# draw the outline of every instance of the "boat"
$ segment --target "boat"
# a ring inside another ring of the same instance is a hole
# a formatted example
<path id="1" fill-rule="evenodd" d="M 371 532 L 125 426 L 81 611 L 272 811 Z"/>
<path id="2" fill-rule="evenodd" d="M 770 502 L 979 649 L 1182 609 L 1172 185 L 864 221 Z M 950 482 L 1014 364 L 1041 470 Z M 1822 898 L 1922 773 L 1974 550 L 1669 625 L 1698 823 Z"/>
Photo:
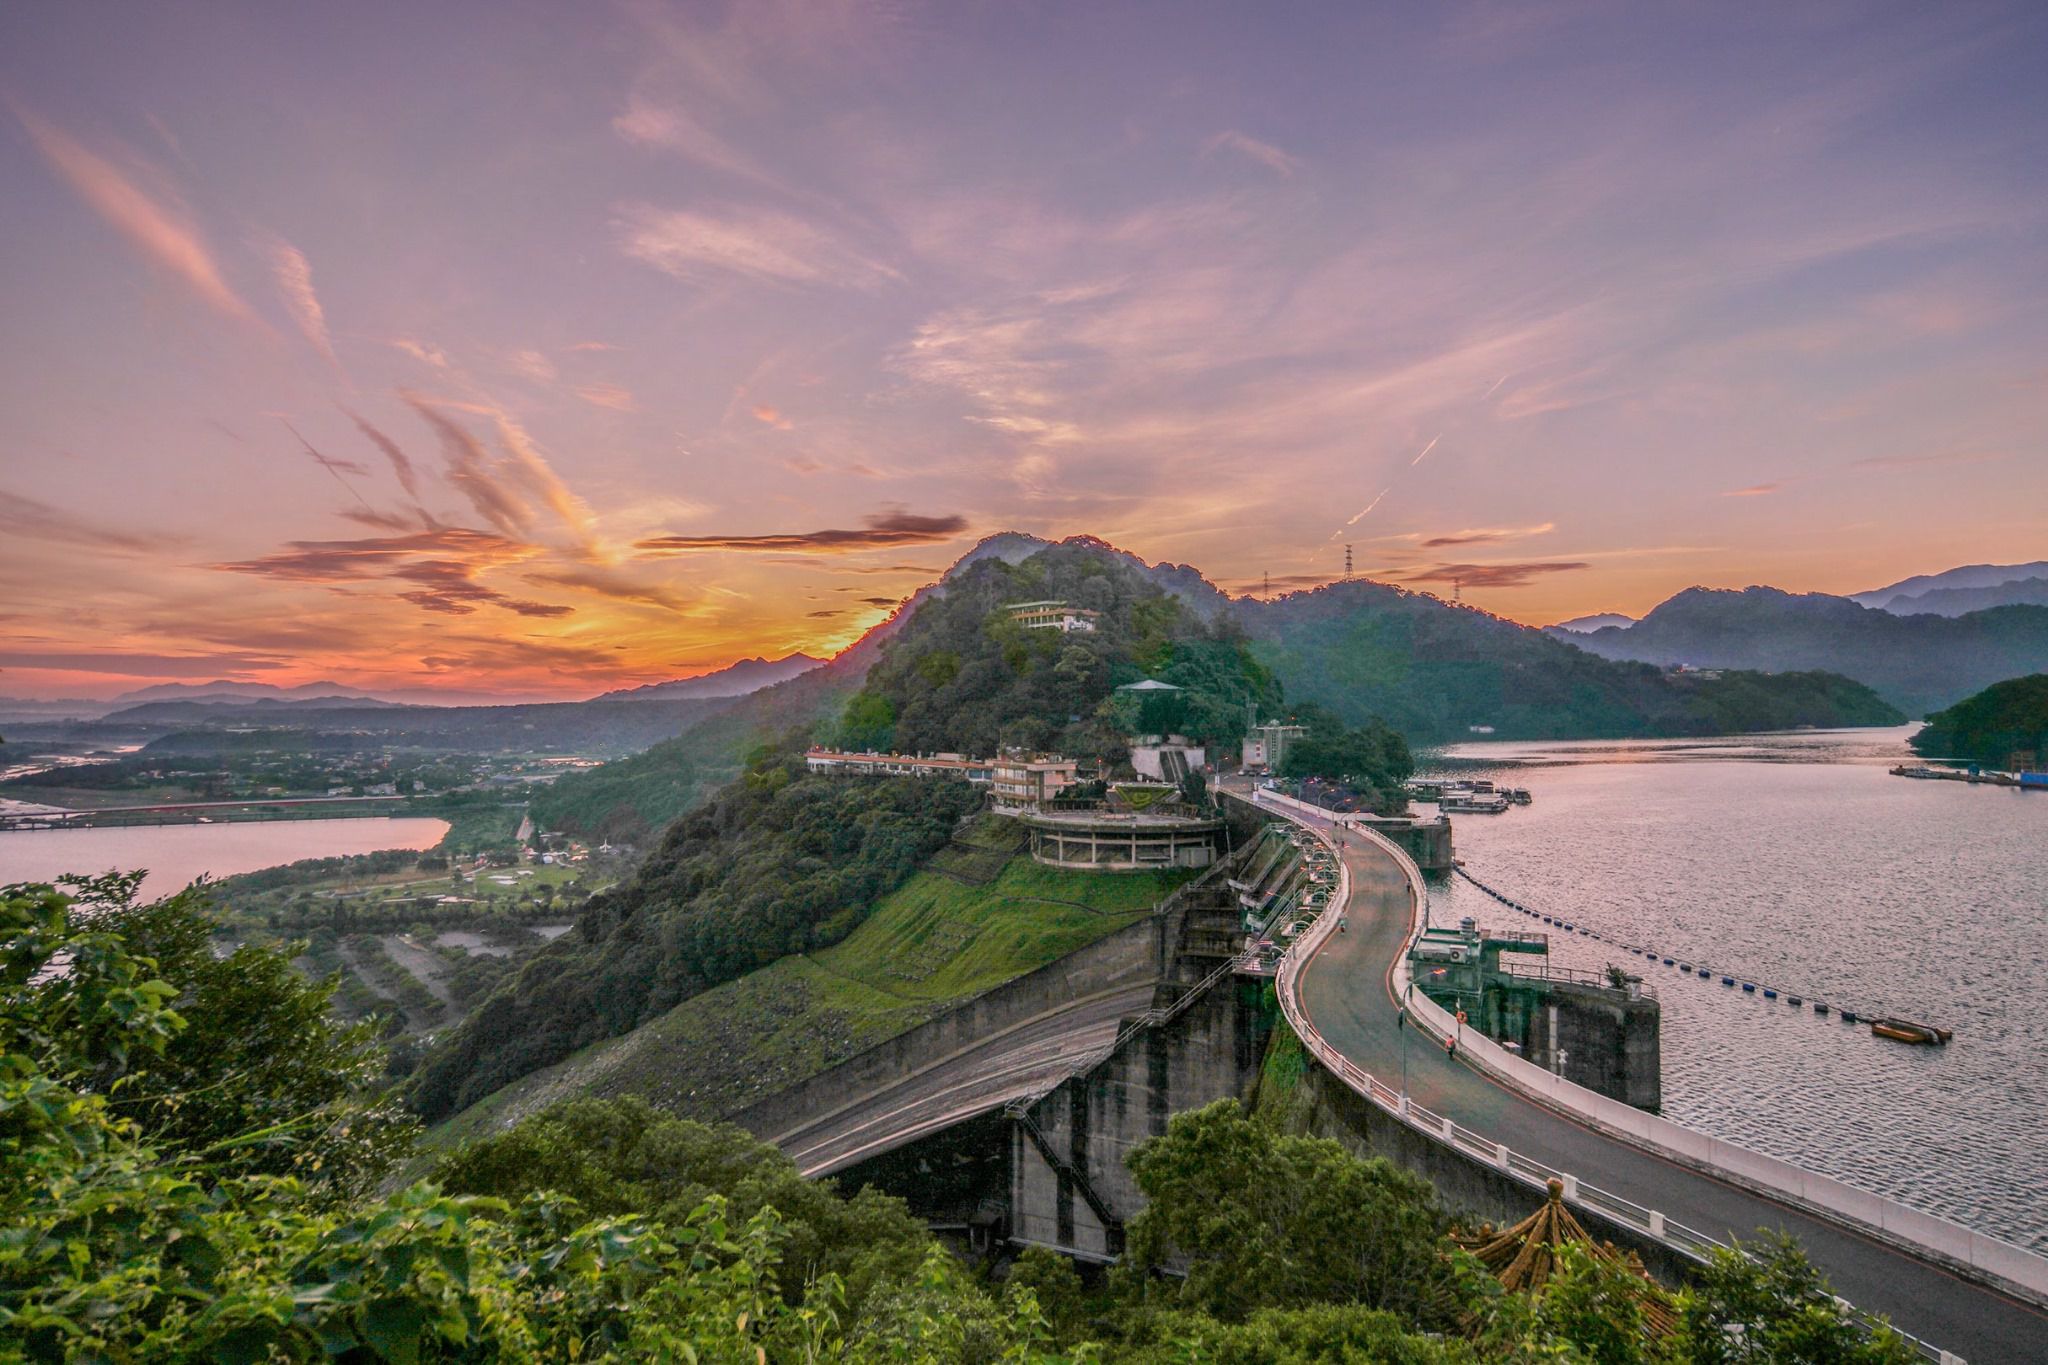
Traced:
<path id="1" fill-rule="evenodd" d="M 1475 793 L 1467 795 L 1445 795 L 1439 804 L 1439 810 L 1444 813 L 1472 814 L 1476 813 L 1495 814 L 1505 812 L 1508 808 L 1508 800 L 1497 795 Z"/>
<path id="2" fill-rule="evenodd" d="M 1953 1032 L 1913 1021 L 1890 1017 L 1871 1020 L 1872 1035 L 1919 1045 L 1945 1045 L 1951 1040 Z"/>
<path id="3" fill-rule="evenodd" d="M 1503 796 L 1512 804 L 1523 805 L 1532 804 L 1533 797 L 1529 789 L 1518 787 L 1508 787 L 1499 789 L 1499 794 Z"/>

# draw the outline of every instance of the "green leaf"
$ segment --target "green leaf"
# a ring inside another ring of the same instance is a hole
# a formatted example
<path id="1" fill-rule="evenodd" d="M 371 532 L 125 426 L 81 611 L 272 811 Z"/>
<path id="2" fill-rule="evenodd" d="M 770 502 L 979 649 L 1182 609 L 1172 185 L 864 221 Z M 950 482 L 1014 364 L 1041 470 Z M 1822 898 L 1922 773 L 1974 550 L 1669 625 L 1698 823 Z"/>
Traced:
<path id="1" fill-rule="evenodd" d="M 363 1313 L 362 1333 L 364 1340 L 379 1357 L 396 1365 L 415 1365 L 419 1357 L 420 1338 L 429 1321 L 428 1313 L 417 1301 L 405 1298 L 387 1297 L 372 1301 Z"/>

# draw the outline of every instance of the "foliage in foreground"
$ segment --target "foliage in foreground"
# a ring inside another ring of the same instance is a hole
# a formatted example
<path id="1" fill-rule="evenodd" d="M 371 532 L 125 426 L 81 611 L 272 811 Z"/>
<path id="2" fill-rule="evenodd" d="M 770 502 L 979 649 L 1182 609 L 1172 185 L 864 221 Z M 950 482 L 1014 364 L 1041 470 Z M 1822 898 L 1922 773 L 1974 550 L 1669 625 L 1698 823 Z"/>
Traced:
<path id="1" fill-rule="evenodd" d="M 1758 1360 L 1826 1365 L 1894 1365 L 1912 1358 L 1891 1338 L 1863 1339 L 1795 1247 L 1769 1244 L 1755 1259 L 1726 1254 L 1674 1301 L 1678 1333 L 1659 1342 L 1644 1334 L 1644 1305 L 1666 1296 L 1612 1262 L 1570 1253 L 1541 1298 L 1509 1296 L 1444 1238 L 1448 1222 L 1427 1183 L 1327 1142 L 1283 1135 L 1226 1101 L 1180 1117 L 1132 1158 L 1150 1205 L 1132 1224 L 1129 1263 L 1092 1288 L 1058 1257 L 1027 1252 L 998 1292 L 943 1250 L 898 1202 L 868 1191 L 847 1200 L 742 1133 L 663 1117 L 638 1104 L 583 1101 L 444 1158 L 432 1182 L 369 1195 L 401 1143 L 336 1141 L 335 1132 L 380 1115 L 374 1045 L 311 1008 L 327 989 L 287 978 L 284 951 L 244 949 L 242 981 L 226 985 L 194 952 L 208 921 L 196 893 L 137 909 L 131 880 L 87 884 L 82 902 L 42 885 L 0 888 L 0 1361 L 416 1361 L 985 1362 L 1374 1362 L 1579 1361 L 1621 1365 Z"/>

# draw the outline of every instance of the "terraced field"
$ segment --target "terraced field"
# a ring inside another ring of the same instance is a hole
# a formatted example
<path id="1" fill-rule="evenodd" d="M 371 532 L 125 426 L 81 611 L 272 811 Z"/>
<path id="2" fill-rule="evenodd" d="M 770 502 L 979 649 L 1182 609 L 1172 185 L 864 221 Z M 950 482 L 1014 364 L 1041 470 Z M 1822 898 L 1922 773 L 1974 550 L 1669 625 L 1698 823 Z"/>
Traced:
<path id="1" fill-rule="evenodd" d="M 913 1027 L 958 1003 L 1068 954 L 1139 918 L 1191 873 L 1084 873 L 1042 867 L 1021 854 L 1015 825 L 998 817 L 985 817 L 888 898 L 844 941 L 817 954 L 793 956 L 694 998 L 630 1034 L 593 1045 L 560 1064 L 518 1082 L 443 1124 L 429 1138 L 436 1145 L 504 1127 L 558 1100 L 584 1095 L 638 1095 L 680 1116 L 709 1119 L 725 1116 Z"/>

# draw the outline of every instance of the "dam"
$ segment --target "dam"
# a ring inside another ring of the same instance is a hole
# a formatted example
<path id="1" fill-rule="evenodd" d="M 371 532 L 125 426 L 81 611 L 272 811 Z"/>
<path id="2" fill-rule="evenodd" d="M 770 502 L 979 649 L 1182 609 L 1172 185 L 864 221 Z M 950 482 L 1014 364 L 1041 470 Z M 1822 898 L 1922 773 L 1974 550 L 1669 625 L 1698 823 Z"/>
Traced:
<path id="1" fill-rule="evenodd" d="M 2024 1251 L 1666 1123 L 1628 1101 L 1554 1073 L 1474 1030 L 1452 1056 L 1439 1043 L 1459 1029 L 1455 1016 L 1412 986 L 1407 950 L 1421 924 L 1421 874 L 1410 857 L 1371 831 L 1334 831 L 1245 795 L 1224 800 L 1232 851 L 1136 926 L 1007 986 L 739 1116 L 744 1126 L 784 1147 L 807 1173 L 880 1187 L 984 1250 L 1041 1244 L 1096 1263 L 1118 1258 L 1125 1223 L 1142 1205 L 1123 1159 L 1135 1145 L 1164 1131 L 1168 1115 L 1227 1097 L 1281 1108 L 1289 1128 L 1336 1139 L 1357 1153 L 1385 1157 L 1431 1180 L 1454 1213 L 1507 1225 L 1531 1213 L 1555 1179 L 1574 1214 L 1598 1236 L 1639 1254 L 1653 1274 L 1677 1284 L 1713 1248 L 1767 1229 L 1795 1236 L 1844 1297 L 1918 1339 L 1928 1360 L 2017 1359 L 2039 1339 L 2048 1263 Z M 1304 865 L 1312 855 L 1340 871 L 1341 885 L 1315 910 L 1313 886 L 1298 887 L 1292 934 L 1275 963 L 1245 944 L 1246 884 L 1272 878 L 1272 815 L 1288 817 Z M 1261 1095 L 1261 1061 L 1285 1030 L 1312 1061 L 1289 1096 Z M 1578 1050 L 1560 1022 L 1556 1050 Z"/>

